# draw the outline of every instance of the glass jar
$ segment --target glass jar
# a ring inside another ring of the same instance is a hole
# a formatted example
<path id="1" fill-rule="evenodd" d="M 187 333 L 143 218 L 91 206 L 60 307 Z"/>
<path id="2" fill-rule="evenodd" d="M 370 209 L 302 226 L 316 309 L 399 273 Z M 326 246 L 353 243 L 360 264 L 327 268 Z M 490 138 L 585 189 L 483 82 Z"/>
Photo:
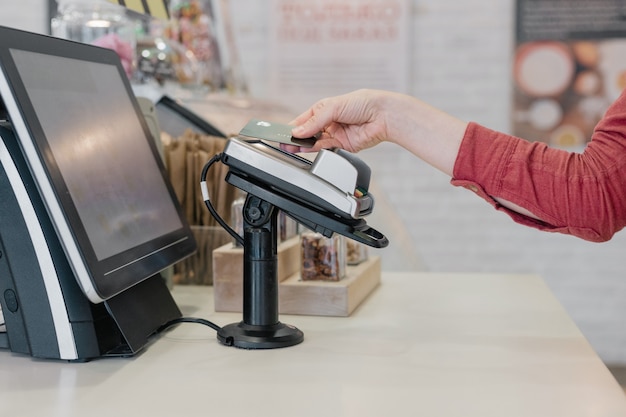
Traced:
<path id="1" fill-rule="evenodd" d="M 246 199 L 245 195 L 241 194 L 231 203 L 231 228 L 240 236 L 244 237 L 244 228 L 243 209 Z M 233 239 L 233 245 L 236 247 L 243 247 L 237 240 Z"/>
<path id="2" fill-rule="evenodd" d="M 290 239 L 298 234 L 298 223 L 282 211 L 280 211 L 278 215 L 278 221 L 277 219 L 278 227 L 278 237 L 279 243 Z"/>
<path id="3" fill-rule="evenodd" d="M 216 34 L 216 25 L 215 16 L 211 13 L 211 0 L 170 0 L 169 5 L 171 19 L 165 32 L 165 36 L 192 52 L 197 62 L 199 76 L 204 86 L 212 90 L 219 90 L 223 84 L 223 78 L 220 61 L 220 52 Z"/>
<path id="4" fill-rule="evenodd" d="M 328 238 L 319 233 L 308 231 L 302 233 L 301 254 L 302 254 L 301 277 L 302 281 L 310 281 L 314 280 L 323 281 L 338 281 L 346 276 L 345 238 L 343 236 L 336 234 Z"/>
<path id="5" fill-rule="evenodd" d="M 369 256 L 368 247 L 361 243 L 351 239 L 347 239 L 346 246 L 346 257 L 347 265 L 357 265 L 367 260 Z"/>
<path id="6" fill-rule="evenodd" d="M 57 14 L 51 21 L 51 34 L 56 37 L 99 46 L 114 50 L 119 55 L 127 75 L 131 76 L 135 68 L 136 26 L 135 22 L 127 17 L 125 8 L 104 0 L 58 0 Z"/>
<path id="7" fill-rule="evenodd" d="M 155 80 L 159 85 L 163 85 L 171 81 L 179 83 L 182 87 L 193 89 L 201 89 L 203 82 L 198 61 L 193 53 L 177 42 L 165 36 L 165 27 L 162 21 L 154 19 L 148 25 L 149 29 L 148 33 L 143 33 L 137 36 L 137 67 L 136 76 L 137 82 L 145 83 Z"/>

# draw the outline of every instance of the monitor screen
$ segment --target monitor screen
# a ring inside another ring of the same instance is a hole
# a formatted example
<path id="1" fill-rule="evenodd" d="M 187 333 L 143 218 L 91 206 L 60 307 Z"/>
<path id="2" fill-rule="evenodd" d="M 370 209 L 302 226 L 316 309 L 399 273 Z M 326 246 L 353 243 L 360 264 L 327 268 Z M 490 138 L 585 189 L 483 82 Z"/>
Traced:
<path id="1" fill-rule="evenodd" d="M 195 243 L 171 188 L 154 142 L 117 56 L 113 51 L 73 42 L 0 27 L 0 94 L 5 104 L 9 118 L 81 287 L 92 302 L 100 302 L 155 274 L 193 252 Z"/>

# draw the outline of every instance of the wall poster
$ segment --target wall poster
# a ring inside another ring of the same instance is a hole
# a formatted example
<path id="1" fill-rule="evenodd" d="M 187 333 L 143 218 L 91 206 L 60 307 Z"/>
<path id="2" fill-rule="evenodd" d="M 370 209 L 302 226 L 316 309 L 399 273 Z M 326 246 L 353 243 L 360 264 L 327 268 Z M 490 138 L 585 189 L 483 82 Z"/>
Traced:
<path id="1" fill-rule="evenodd" d="M 558 147 L 573 148 L 584 146 L 590 138 L 594 127 L 612 101 L 616 99 L 626 85 L 626 0 L 516 0 L 516 42 L 513 61 L 513 76 L 514 82 L 512 127 L 514 134 L 529 140 L 539 140 Z"/>
<path id="2" fill-rule="evenodd" d="M 268 53 L 269 89 L 271 98 L 297 110 L 303 110 L 320 98 L 344 93 L 361 88 L 374 88 L 405 92 L 409 90 L 410 45 L 409 40 L 410 4 L 408 0 L 272 0 L 269 4 L 270 27 Z"/>

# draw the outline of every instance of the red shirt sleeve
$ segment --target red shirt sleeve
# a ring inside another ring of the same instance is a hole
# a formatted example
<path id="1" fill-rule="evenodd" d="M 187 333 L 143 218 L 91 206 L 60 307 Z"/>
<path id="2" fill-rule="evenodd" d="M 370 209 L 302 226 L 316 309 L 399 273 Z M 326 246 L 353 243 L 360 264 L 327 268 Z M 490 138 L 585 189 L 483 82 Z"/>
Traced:
<path id="1" fill-rule="evenodd" d="M 544 143 L 532 142 L 491 130 L 474 123 L 468 125 L 455 163 L 452 184 L 470 189 L 489 202 L 496 208 L 509 214 L 516 222 L 542 230 L 570 234 L 591 241 L 606 241 L 626 225 L 626 92 L 612 105 L 594 130 L 592 138 L 582 153 L 570 152 L 549 147 Z M 494 198 L 501 198 L 525 208 L 544 221 L 539 221 L 510 210 L 498 204 Z"/>

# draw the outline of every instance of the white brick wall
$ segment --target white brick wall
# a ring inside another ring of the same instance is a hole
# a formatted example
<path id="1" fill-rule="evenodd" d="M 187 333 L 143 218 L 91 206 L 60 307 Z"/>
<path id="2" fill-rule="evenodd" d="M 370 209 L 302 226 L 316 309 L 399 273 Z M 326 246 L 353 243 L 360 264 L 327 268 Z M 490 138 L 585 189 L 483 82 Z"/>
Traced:
<path id="1" fill-rule="evenodd" d="M 39 33 L 47 33 L 48 5 L 48 0 L 21 0 L 18 2 L 7 1 L 5 0 L 0 7 L 0 25 L 6 26 Z"/>
<path id="2" fill-rule="evenodd" d="M 609 243 L 592 244 L 570 237 L 539 232 L 516 225 L 504 214 L 496 212 L 468 191 L 451 187 L 446 177 L 395 146 L 384 145 L 360 155 L 372 166 L 377 186 L 378 207 L 386 210 L 371 217 L 370 224 L 381 225 L 393 240 L 390 248 L 383 251 L 385 269 L 418 267 L 433 271 L 507 272 L 533 272 L 542 275 L 604 361 L 610 364 L 626 364 L 626 263 L 621 261 L 626 251 L 626 231 L 619 234 Z M 513 0 L 492 1 L 488 0 L 413 0 L 413 89 L 409 92 L 463 119 L 476 121 L 500 130 L 509 130 L 510 92 L 511 87 L 510 66 L 513 38 Z M 233 0 L 235 23 L 246 73 L 255 95 L 264 97 L 267 74 L 263 48 L 268 31 L 264 2 L 256 0 Z M 6 4 L 0 14 L 0 24 L 38 31 L 45 31 L 45 0 L 22 0 L 19 7 Z"/>
<path id="3" fill-rule="evenodd" d="M 383 252 L 384 269 L 395 269 L 414 264 L 406 261 L 407 248 L 413 250 L 415 263 L 430 271 L 529 272 L 541 274 L 603 359 L 610 364 L 626 364 L 626 329 L 622 322 L 626 320 L 626 264 L 621 262 L 626 246 L 626 231 L 607 243 L 593 244 L 570 237 L 539 232 L 517 225 L 466 190 L 450 187 L 448 178 L 394 146 L 386 145 L 361 153 L 374 170 L 374 177 L 383 193 L 376 196 L 389 206 L 386 214 L 394 219 L 371 218 L 370 224 L 385 226 L 393 239 L 390 248 Z M 509 131 L 511 79 L 510 72 L 513 40 L 514 1 L 464 0 L 413 0 L 413 88 L 411 93 L 465 120 L 473 120 L 499 130 Z M 244 63 L 255 94 L 263 95 L 266 78 L 263 45 L 268 29 L 263 20 L 263 5 L 252 0 L 233 1 Z"/>

